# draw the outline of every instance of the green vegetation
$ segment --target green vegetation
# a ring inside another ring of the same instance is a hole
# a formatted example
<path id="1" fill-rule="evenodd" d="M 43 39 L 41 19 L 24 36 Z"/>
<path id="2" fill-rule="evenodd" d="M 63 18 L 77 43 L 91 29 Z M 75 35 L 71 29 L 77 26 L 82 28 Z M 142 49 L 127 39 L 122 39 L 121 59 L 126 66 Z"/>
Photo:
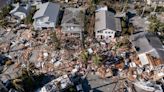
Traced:
<path id="1" fill-rule="evenodd" d="M 14 0 L 14 3 L 20 3 L 22 1 L 20 0 Z"/>
<path id="2" fill-rule="evenodd" d="M 128 22 L 128 18 L 127 17 L 123 17 L 121 20 L 122 32 L 121 34 L 124 35 L 129 35 L 134 32 L 134 28 L 133 24 Z"/>
<path id="3" fill-rule="evenodd" d="M 87 36 L 94 37 L 94 25 L 95 19 L 94 21 L 95 17 L 95 13 L 96 7 L 93 5 L 91 5 L 86 11 L 86 13 L 84 23 L 84 33 L 87 33 L 89 35 Z"/>
<path id="4" fill-rule="evenodd" d="M 76 89 L 77 88 L 71 87 L 68 89 L 68 92 L 77 92 Z"/>
<path id="5" fill-rule="evenodd" d="M 55 49 L 58 50 L 61 48 L 61 46 L 60 48 L 61 44 L 60 39 L 58 39 L 56 32 L 52 32 L 51 37 L 52 40 L 54 44 Z"/>
<path id="6" fill-rule="evenodd" d="M 160 6 L 157 6 L 155 12 L 164 12 L 164 7 Z"/>
<path id="7" fill-rule="evenodd" d="M 138 4 L 136 5 L 135 5 L 134 9 L 136 9 L 138 15 L 141 15 L 143 10 L 143 6 L 142 6 Z"/>
<path id="8" fill-rule="evenodd" d="M 97 4 L 102 0 L 92 0 L 92 2 L 91 0 L 92 4 Z"/>
<path id="9" fill-rule="evenodd" d="M 27 24 L 32 24 L 33 23 L 33 19 L 32 19 L 34 14 L 36 11 L 36 7 L 32 7 L 32 8 L 29 13 L 27 17 L 24 19 L 24 23 Z"/>
<path id="10" fill-rule="evenodd" d="M 99 66 L 102 62 L 101 63 L 102 58 L 96 53 L 97 54 L 93 55 L 93 61 L 95 65 Z"/>
<path id="11" fill-rule="evenodd" d="M 29 64 L 26 68 L 22 68 L 21 71 L 22 71 L 19 77 L 16 78 L 12 80 L 11 81 L 13 88 L 19 91 L 20 92 L 34 92 L 34 90 L 38 88 L 41 84 L 42 79 L 43 81 L 44 75 L 42 74 L 36 74 L 35 71 L 36 69 L 34 63 L 29 63 Z"/>
<path id="12" fill-rule="evenodd" d="M 5 5 L 7 6 L 3 7 L 0 13 L 0 26 L 4 28 L 6 27 L 7 23 L 6 19 L 5 18 L 9 13 L 11 11 L 12 7 L 11 5 Z"/>
<path id="13" fill-rule="evenodd" d="M 89 56 L 87 51 L 82 51 L 80 55 L 83 63 L 87 66 L 88 62 Z"/>
<path id="14" fill-rule="evenodd" d="M 0 21 L 0 27 L 6 28 L 7 23 L 8 25 L 7 20 L 3 19 L 1 20 Z"/>
<path id="15" fill-rule="evenodd" d="M 151 32 L 162 32 L 164 29 L 164 23 L 160 22 L 160 20 L 158 20 L 156 16 L 150 16 L 148 20 L 150 21 L 149 30 Z"/>

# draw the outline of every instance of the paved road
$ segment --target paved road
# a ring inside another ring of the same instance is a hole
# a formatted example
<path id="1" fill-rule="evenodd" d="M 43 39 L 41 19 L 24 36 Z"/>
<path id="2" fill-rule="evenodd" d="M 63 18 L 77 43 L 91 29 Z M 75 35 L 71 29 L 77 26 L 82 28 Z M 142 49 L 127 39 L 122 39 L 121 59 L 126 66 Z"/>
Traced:
<path id="1" fill-rule="evenodd" d="M 97 75 L 88 74 L 87 79 L 86 78 L 85 83 L 83 83 L 84 92 L 113 92 L 111 91 L 116 92 L 112 90 L 115 89 L 119 89 L 122 85 L 123 84 L 121 79 L 117 84 L 117 80 L 112 78 L 105 79 L 101 79 L 96 76 Z"/>

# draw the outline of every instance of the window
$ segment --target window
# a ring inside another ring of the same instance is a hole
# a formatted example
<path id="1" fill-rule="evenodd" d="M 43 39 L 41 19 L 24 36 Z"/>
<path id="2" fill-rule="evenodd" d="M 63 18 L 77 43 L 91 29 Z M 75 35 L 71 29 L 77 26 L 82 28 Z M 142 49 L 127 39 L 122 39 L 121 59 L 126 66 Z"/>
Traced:
<path id="1" fill-rule="evenodd" d="M 45 22 L 45 24 L 51 24 L 49 22 Z"/>
<path id="2" fill-rule="evenodd" d="M 97 33 L 103 33 L 101 31 L 97 31 Z"/>

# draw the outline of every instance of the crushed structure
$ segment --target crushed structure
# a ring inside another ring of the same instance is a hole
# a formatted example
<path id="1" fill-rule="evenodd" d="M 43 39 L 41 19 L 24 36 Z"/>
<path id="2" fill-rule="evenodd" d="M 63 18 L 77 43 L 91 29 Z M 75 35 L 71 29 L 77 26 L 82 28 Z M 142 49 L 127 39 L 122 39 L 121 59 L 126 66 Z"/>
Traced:
<path id="1" fill-rule="evenodd" d="M 79 38 L 82 39 L 82 33 L 84 30 L 84 20 L 85 14 L 84 16 L 85 12 L 85 9 L 83 8 L 66 8 L 64 12 L 63 18 L 61 24 L 62 28 L 61 31 L 64 35 L 64 36 L 69 37 L 73 37 L 73 36 L 77 37 L 81 37 Z"/>
<path id="2" fill-rule="evenodd" d="M 15 3 L 17 4 L 13 4 L 14 8 L 14 9 L 10 11 L 10 14 L 16 18 L 21 20 L 25 18 L 26 18 L 29 13 L 31 6 L 30 4 L 25 4 L 21 3 L 23 4 Z"/>
<path id="3" fill-rule="evenodd" d="M 140 32 L 142 33 L 133 34 L 130 39 L 131 39 L 132 44 L 135 49 L 137 52 L 139 58 L 141 62 L 142 66 L 149 64 L 150 64 L 151 67 L 155 66 L 156 64 L 154 63 L 160 63 L 156 65 L 162 64 L 164 63 L 164 49 L 162 44 L 159 39 L 159 37 L 158 39 L 155 35 L 145 32 Z M 161 61 L 158 61 L 159 60 Z"/>

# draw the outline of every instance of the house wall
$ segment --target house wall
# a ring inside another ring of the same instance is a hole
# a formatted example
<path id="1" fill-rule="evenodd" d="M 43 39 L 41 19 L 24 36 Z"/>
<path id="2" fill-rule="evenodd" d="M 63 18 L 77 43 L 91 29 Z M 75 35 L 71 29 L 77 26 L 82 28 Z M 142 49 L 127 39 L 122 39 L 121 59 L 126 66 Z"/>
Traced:
<path id="1" fill-rule="evenodd" d="M 26 14 L 21 12 L 16 12 L 12 14 L 17 17 L 19 17 L 22 21 L 22 19 L 26 18 Z"/>
<path id="2" fill-rule="evenodd" d="M 35 29 L 40 29 L 44 27 L 46 28 L 55 27 L 55 23 L 53 22 L 48 21 L 49 18 L 47 17 L 41 17 L 43 18 L 34 19 L 34 23 L 33 24 Z"/>
<path id="3" fill-rule="evenodd" d="M 142 53 L 144 54 L 140 54 L 138 55 L 140 62 L 141 60 L 141 65 L 143 66 L 149 64 L 148 57 L 147 59 L 146 53 Z"/>
<path id="4" fill-rule="evenodd" d="M 72 33 L 78 33 L 82 31 L 82 27 L 73 25 L 69 25 L 65 24 L 63 25 L 62 23 L 62 31 Z"/>
<path id="5" fill-rule="evenodd" d="M 98 31 L 95 33 L 97 39 L 102 40 L 108 40 L 109 38 L 109 40 L 114 38 L 115 36 L 115 31 L 108 29 L 104 29 L 106 30 Z"/>
<path id="6" fill-rule="evenodd" d="M 62 33 L 69 35 L 71 34 L 73 36 L 80 37 L 82 40 L 82 34 L 83 28 L 79 26 L 74 25 L 70 25 L 69 23 L 69 25 L 65 24 L 62 24 Z"/>

